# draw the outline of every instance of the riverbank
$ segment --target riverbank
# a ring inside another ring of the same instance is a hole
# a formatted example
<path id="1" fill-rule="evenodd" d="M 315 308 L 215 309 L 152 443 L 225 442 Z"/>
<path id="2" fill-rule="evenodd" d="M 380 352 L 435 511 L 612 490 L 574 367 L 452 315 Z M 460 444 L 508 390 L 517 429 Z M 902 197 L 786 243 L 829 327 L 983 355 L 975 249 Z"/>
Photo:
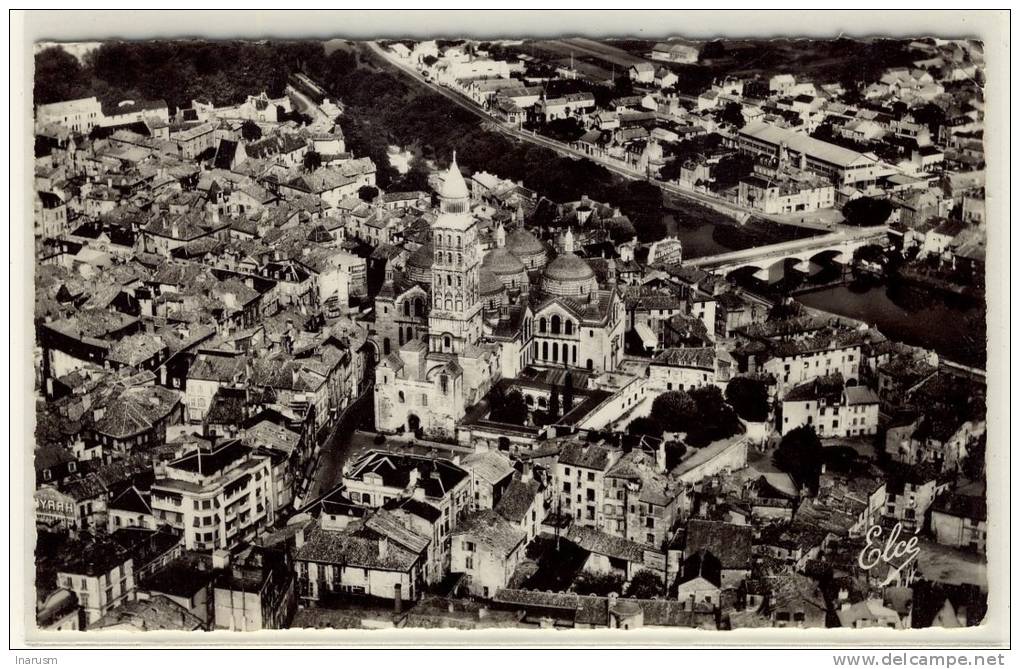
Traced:
<path id="1" fill-rule="evenodd" d="M 718 254 L 815 236 L 824 232 L 795 226 L 787 226 L 754 217 L 742 224 L 731 217 L 709 207 L 696 203 L 666 198 L 662 218 L 667 234 L 677 237 L 683 246 L 683 256 L 688 259 Z"/>
<path id="2" fill-rule="evenodd" d="M 892 340 L 932 350 L 948 360 L 970 367 L 984 369 L 986 364 L 986 311 L 984 302 L 961 296 L 941 296 L 908 284 L 876 282 L 849 282 L 840 285 L 799 292 L 792 298 L 804 306 L 824 312 L 854 319 L 875 327 Z"/>

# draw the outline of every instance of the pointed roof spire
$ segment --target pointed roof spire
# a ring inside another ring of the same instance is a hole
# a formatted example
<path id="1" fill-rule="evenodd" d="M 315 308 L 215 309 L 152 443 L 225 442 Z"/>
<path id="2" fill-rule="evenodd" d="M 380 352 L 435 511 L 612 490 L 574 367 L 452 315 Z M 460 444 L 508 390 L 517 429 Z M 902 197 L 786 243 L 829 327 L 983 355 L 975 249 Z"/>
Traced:
<path id="1" fill-rule="evenodd" d="M 469 191 L 456 161 L 456 151 L 454 150 L 450 166 L 444 178 L 439 194 L 441 198 L 448 199 L 469 199 Z"/>

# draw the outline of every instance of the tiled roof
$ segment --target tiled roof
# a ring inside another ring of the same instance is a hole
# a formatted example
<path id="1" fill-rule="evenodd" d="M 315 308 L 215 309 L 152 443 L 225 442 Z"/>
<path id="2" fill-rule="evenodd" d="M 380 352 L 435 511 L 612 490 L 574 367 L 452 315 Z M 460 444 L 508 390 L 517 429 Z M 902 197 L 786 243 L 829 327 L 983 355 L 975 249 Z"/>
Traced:
<path id="1" fill-rule="evenodd" d="M 516 524 L 521 522 L 535 503 L 536 497 L 539 491 L 539 484 L 533 480 L 525 481 L 515 478 L 504 492 L 493 509 L 505 519 Z"/>
<path id="2" fill-rule="evenodd" d="M 408 454 L 372 451 L 356 463 L 346 478 L 362 480 L 365 475 L 370 473 L 380 475 L 385 486 L 404 489 L 409 485 L 412 471 L 417 471 L 417 487 L 424 488 L 426 496 L 434 499 L 442 498 L 469 475 L 464 469 L 446 460 Z"/>
<path id="3" fill-rule="evenodd" d="M 486 451 L 479 453 L 474 453 L 464 457 L 461 462 L 461 466 L 471 472 L 474 477 L 480 478 L 493 486 L 514 473 L 514 469 L 507 457 L 496 451 Z"/>
<path id="4" fill-rule="evenodd" d="M 191 452 L 171 462 L 166 466 L 189 472 L 194 472 L 204 476 L 209 476 L 221 471 L 236 462 L 247 458 L 251 452 L 250 448 L 237 440 L 224 441 L 210 450 L 198 449 Z"/>
<path id="5" fill-rule="evenodd" d="M 379 539 L 363 536 L 357 532 L 361 527 L 352 523 L 345 531 L 324 530 L 318 521 L 306 530 L 304 544 L 298 549 L 295 559 L 299 561 L 310 561 L 328 564 L 341 564 L 351 567 L 378 570 L 408 572 L 419 559 L 419 555 L 391 542 L 381 552 Z"/>
<path id="6" fill-rule="evenodd" d="M 140 492 L 137 488 L 131 486 L 116 496 L 109 502 L 108 507 L 111 510 L 125 511 L 142 514 L 152 514 L 149 494 Z"/>
<path id="7" fill-rule="evenodd" d="M 140 434 L 152 428 L 157 423 L 165 419 L 179 406 L 182 396 L 181 392 L 159 386 L 144 386 L 125 389 L 108 402 L 102 417 L 96 421 L 95 428 L 97 432 L 118 439 L 122 439 Z"/>
<path id="8" fill-rule="evenodd" d="M 430 538 L 404 526 L 393 514 L 383 509 L 378 509 L 376 512 L 366 517 L 364 521 L 365 528 L 369 529 L 410 551 L 414 553 L 421 553 L 427 548 L 430 542 Z"/>
<path id="9" fill-rule="evenodd" d="M 716 356 L 714 347 L 697 347 L 695 348 L 671 348 L 665 349 L 654 356 L 654 363 L 675 367 L 695 367 L 709 370 L 714 369 Z"/>
<path id="10" fill-rule="evenodd" d="M 601 471 L 606 471 L 610 465 L 612 448 L 599 444 L 571 442 L 563 447 L 558 460 L 559 464 L 579 467 Z"/>
<path id="11" fill-rule="evenodd" d="M 567 539 L 583 549 L 589 552 L 637 563 L 643 563 L 645 551 L 652 547 L 641 544 L 588 527 L 574 525 L 568 530 Z"/>
<path id="12" fill-rule="evenodd" d="M 89 629 L 100 629 L 108 627 L 129 627 L 143 631 L 179 630 L 190 631 L 205 629 L 204 623 L 194 614 L 168 597 L 160 595 L 149 598 L 127 602 L 109 611 L 98 620 L 89 625 Z"/>
<path id="13" fill-rule="evenodd" d="M 506 557 L 526 540 L 526 533 L 492 510 L 481 510 L 463 517 L 451 534 L 455 536 L 466 536 L 479 543 L 485 545 L 502 557 Z"/>
<path id="14" fill-rule="evenodd" d="M 708 550 L 702 549 L 688 554 L 683 564 L 682 575 L 680 579 L 681 584 L 689 582 L 698 578 L 703 578 L 716 587 L 721 586 L 721 564 L 718 558 Z"/>
<path id="15" fill-rule="evenodd" d="M 752 527 L 722 522 L 695 519 L 688 522 L 686 554 L 701 550 L 707 550 L 718 558 L 724 570 L 731 569 L 749 569 L 751 565 L 752 545 Z"/>

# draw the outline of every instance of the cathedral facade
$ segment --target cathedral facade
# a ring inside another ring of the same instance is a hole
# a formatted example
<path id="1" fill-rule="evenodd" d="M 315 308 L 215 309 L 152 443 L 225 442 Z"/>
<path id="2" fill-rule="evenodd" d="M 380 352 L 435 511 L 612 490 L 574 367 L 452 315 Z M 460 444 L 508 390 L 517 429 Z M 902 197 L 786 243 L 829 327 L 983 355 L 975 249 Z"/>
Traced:
<path id="1" fill-rule="evenodd" d="M 380 362 L 376 370 L 375 405 L 376 429 L 385 432 L 408 431 L 449 438 L 455 435 L 456 424 L 464 415 L 466 407 L 480 399 L 499 375 L 498 345 L 482 342 L 482 304 L 480 293 L 481 248 L 479 243 L 477 222 L 471 213 L 469 191 L 454 157 L 453 162 L 445 175 L 439 192 L 440 212 L 432 228 L 431 263 L 428 296 L 419 284 L 406 285 L 406 279 L 393 280 L 383 287 L 377 300 L 377 332 L 385 332 Z M 395 332 L 399 350 L 386 352 L 393 344 Z M 427 319 L 422 313 L 428 305 Z"/>
<path id="2" fill-rule="evenodd" d="M 482 399 L 497 379 L 517 377 L 526 367 L 572 368 L 593 373 L 615 370 L 624 356 L 625 307 L 615 285 L 601 286 L 589 262 L 574 252 L 573 234 L 568 228 L 562 238 L 563 253 L 555 257 L 550 247 L 521 226 L 508 233 L 500 224 L 492 234 L 496 246 L 483 255 L 477 220 L 472 214 L 469 192 L 454 159 L 438 190 L 440 211 L 432 227 L 432 239 L 411 254 L 403 270 L 385 283 L 376 299 L 376 342 L 381 357 L 376 369 L 375 404 L 376 429 L 381 432 L 416 432 L 435 438 L 453 438 L 468 408 Z"/>

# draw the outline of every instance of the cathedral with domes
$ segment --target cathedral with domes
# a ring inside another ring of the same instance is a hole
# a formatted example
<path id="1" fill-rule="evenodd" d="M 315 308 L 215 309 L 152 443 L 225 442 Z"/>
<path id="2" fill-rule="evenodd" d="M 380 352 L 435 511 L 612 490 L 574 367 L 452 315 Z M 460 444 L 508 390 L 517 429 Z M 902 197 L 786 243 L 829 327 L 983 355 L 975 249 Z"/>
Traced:
<path id="1" fill-rule="evenodd" d="M 498 379 L 517 377 L 526 367 L 572 369 L 595 373 L 615 370 L 624 355 L 625 306 L 614 284 L 602 285 L 589 263 L 575 252 L 573 231 L 567 229 L 561 239 L 562 253 L 558 254 L 521 224 L 509 231 L 499 222 L 492 231 L 490 249 L 484 252 L 479 223 L 472 211 L 470 192 L 454 158 L 438 186 L 439 212 L 431 228 L 431 238 L 408 256 L 403 269 L 388 277 L 375 300 L 375 342 L 379 350 L 375 391 L 376 430 L 383 432 L 415 431 L 432 437 L 455 438 L 457 426 L 469 407 L 479 402 Z"/>

